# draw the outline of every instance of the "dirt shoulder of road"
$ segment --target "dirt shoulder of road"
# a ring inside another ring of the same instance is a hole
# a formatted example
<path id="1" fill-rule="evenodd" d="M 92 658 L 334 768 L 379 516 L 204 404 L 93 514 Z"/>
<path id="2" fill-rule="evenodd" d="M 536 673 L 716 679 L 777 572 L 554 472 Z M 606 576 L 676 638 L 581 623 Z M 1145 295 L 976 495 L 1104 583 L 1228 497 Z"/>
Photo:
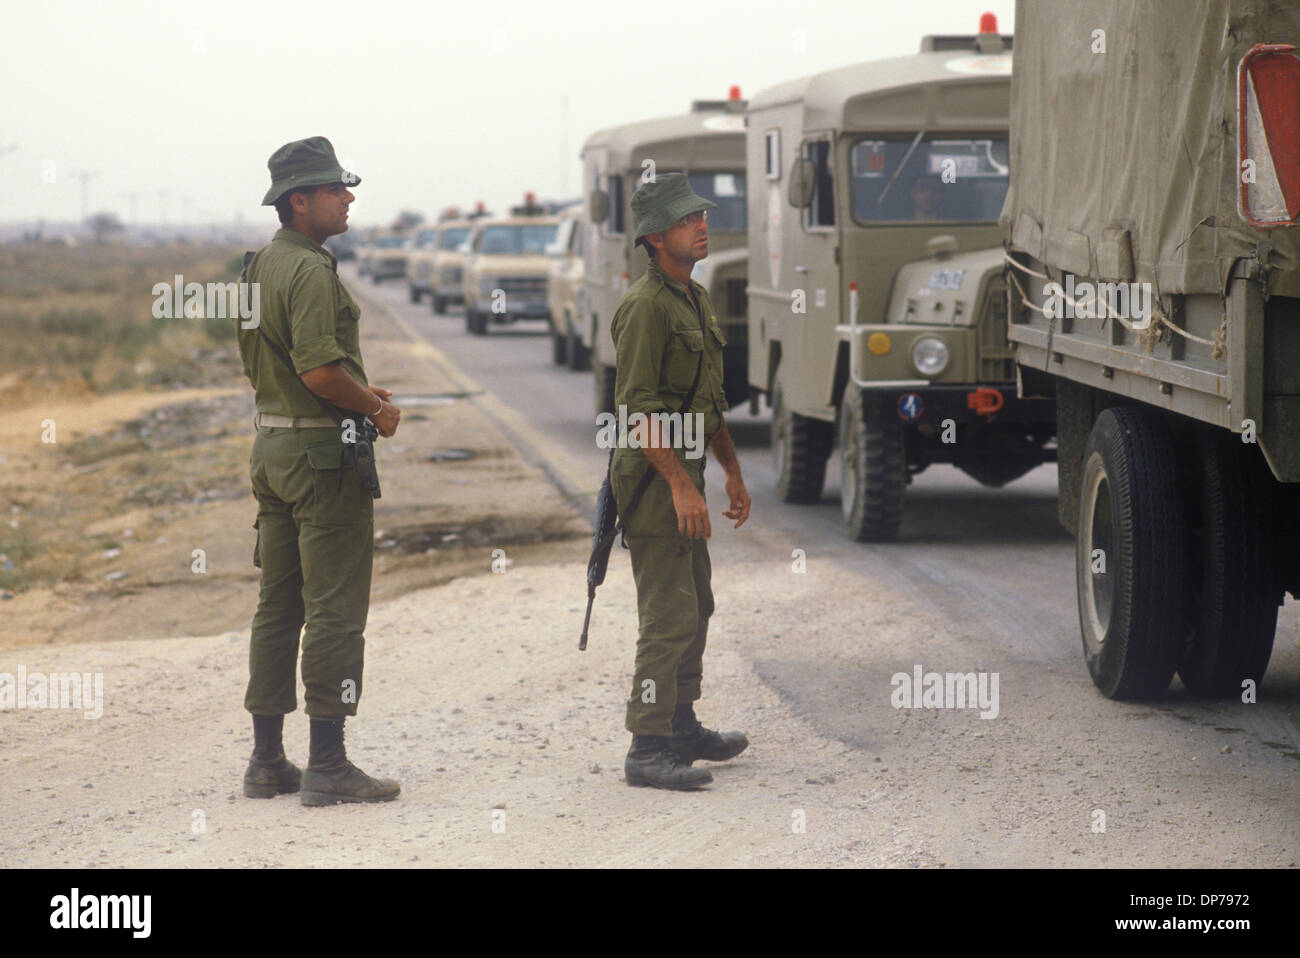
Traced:
<path id="1" fill-rule="evenodd" d="M 0 492 L 6 504 L 0 565 L 15 585 L 0 589 L 0 647 L 217 633 L 247 628 L 256 605 L 258 573 L 251 563 L 256 507 L 247 476 L 254 410 L 251 389 L 240 373 L 233 346 L 212 352 L 216 384 L 205 388 L 70 395 L 56 392 L 5 410 L 0 426 L 5 465 Z M 498 549 L 507 561 L 529 558 L 573 558 L 591 529 L 539 469 L 521 457 L 435 351 L 413 342 L 383 306 L 367 302 L 362 333 L 366 362 L 374 382 L 409 398 L 398 435 L 377 445 L 383 497 L 376 504 L 376 559 L 372 600 L 378 602 L 476 571 L 487 571 Z M 430 458 L 448 450 L 463 450 L 466 458 Z"/>

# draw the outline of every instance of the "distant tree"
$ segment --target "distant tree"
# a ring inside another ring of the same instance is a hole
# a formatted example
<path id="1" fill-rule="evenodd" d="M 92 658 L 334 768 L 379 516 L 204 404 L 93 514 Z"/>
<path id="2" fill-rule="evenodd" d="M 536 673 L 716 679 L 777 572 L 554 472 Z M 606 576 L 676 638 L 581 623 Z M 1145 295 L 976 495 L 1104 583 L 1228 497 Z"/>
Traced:
<path id="1" fill-rule="evenodd" d="M 424 223 L 425 217 L 421 213 L 410 210 L 404 210 L 399 213 L 394 222 L 393 229 L 398 230 L 404 230 L 413 229 Z"/>
<path id="2" fill-rule="evenodd" d="M 111 212 L 101 212 L 91 215 L 87 220 L 87 225 L 95 242 L 100 243 L 105 242 L 110 236 L 124 232 L 124 227 L 117 215 Z"/>

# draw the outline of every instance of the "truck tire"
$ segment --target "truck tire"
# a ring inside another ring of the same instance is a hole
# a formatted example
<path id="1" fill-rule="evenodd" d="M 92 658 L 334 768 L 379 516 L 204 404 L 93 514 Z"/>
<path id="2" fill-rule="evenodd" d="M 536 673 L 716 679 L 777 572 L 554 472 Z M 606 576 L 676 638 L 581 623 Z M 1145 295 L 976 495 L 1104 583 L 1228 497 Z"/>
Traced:
<path id="1" fill-rule="evenodd" d="M 474 314 L 474 325 L 472 330 L 473 334 L 480 336 L 486 335 L 488 326 L 488 313 L 484 311 L 480 311 L 476 310 Z"/>
<path id="2" fill-rule="evenodd" d="M 447 304 L 445 299 L 436 295 L 431 293 L 431 309 L 434 315 L 441 315 L 445 314 Z"/>
<path id="3" fill-rule="evenodd" d="M 785 404 L 779 373 L 773 388 L 771 440 L 773 462 L 778 498 L 787 503 L 812 503 L 820 500 L 824 484 L 826 463 L 830 453 L 833 439 L 833 424 L 809 418 L 790 411 Z"/>
<path id="4" fill-rule="evenodd" d="M 1175 670 L 1186 624 L 1187 512 L 1178 480 L 1176 446 L 1164 422 L 1155 411 L 1134 406 L 1104 409 L 1098 416 L 1084 450 L 1076 552 L 1078 610 L 1085 660 L 1095 685 L 1109 699 L 1140 699 L 1157 697 L 1165 692 Z"/>
<path id="5" fill-rule="evenodd" d="M 570 327 L 568 334 L 567 354 L 568 360 L 568 366 L 571 371 L 580 372 L 589 370 L 591 366 L 591 352 L 584 344 L 576 328 Z"/>
<path id="6" fill-rule="evenodd" d="M 990 488 L 999 488 L 1025 475 L 1036 467 L 1039 463 L 1018 461 L 1012 458 L 999 460 L 995 459 L 984 459 L 956 463 L 958 468 L 980 484 Z"/>
<path id="7" fill-rule="evenodd" d="M 420 304 L 422 294 L 420 290 L 413 286 L 408 286 L 409 300 L 412 304 Z"/>
<path id="8" fill-rule="evenodd" d="M 1255 446 L 1242 444 L 1234 435 L 1205 433 L 1196 441 L 1195 490 L 1191 505 L 1192 553 L 1187 602 L 1192 617 L 1180 652 L 1178 671 L 1185 687 L 1195 696 L 1222 697 L 1241 695 L 1244 680 L 1260 684 L 1271 655 L 1282 591 L 1276 575 L 1276 545 L 1272 505 L 1273 487 Z"/>
<path id="9" fill-rule="evenodd" d="M 371 276 L 372 284 L 376 286 L 380 285 L 382 278 L 379 274 L 373 272 Z"/>
<path id="10" fill-rule="evenodd" d="M 467 333 L 474 334 L 475 330 L 474 310 L 468 306 L 465 307 L 465 329 Z"/>
<path id="11" fill-rule="evenodd" d="M 616 368 L 602 363 L 594 365 L 593 374 L 596 408 L 597 414 L 604 412 L 615 413 L 615 394 Z"/>
<path id="12" fill-rule="evenodd" d="M 569 339 L 566 334 L 554 330 L 551 335 L 552 341 L 552 355 L 553 363 L 558 366 L 565 366 L 567 363 L 567 350 Z"/>
<path id="13" fill-rule="evenodd" d="M 867 413 L 861 390 L 850 388 L 844 397 L 840 417 L 841 503 L 846 529 L 855 541 L 891 541 L 897 539 L 903 511 L 904 494 L 907 481 L 907 467 L 903 426 L 901 422 L 884 421 Z"/>

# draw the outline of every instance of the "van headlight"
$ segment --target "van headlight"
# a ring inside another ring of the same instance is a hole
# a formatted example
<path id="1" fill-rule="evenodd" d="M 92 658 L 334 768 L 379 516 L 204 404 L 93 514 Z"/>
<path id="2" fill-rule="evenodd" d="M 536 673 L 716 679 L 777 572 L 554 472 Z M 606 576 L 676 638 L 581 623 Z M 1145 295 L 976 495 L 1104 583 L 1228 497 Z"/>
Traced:
<path id="1" fill-rule="evenodd" d="M 943 341 L 934 337 L 922 337 L 914 343 L 911 353 L 912 362 L 917 371 L 923 375 L 932 377 L 940 374 L 947 367 L 949 360 L 949 350 Z"/>

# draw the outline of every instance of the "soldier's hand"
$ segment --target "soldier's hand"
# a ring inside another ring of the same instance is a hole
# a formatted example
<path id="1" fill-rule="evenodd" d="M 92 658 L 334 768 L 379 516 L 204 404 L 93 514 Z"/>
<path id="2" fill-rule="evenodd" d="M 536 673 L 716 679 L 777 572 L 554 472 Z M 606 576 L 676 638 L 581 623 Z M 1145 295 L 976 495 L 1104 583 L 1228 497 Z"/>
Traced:
<path id="1" fill-rule="evenodd" d="M 370 418 L 380 435 L 384 437 L 390 437 L 394 435 L 401 415 L 399 407 L 381 398 L 381 410 Z"/>
<path id="2" fill-rule="evenodd" d="M 678 533 L 697 539 L 702 538 L 707 539 L 711 538 L 711 528 L 705 499 L 689 480 L 673 489 L 673 502 L 678 522 Z"/>
<path id="3" fill-rule="evenodd" d="M 373 386 L 369 386 L 370 389 L 376 396 L 385 401 L 391 400 L 393 394 L 391 390 L 388 390 L 381 387 Z"/>
<path id="4" fill-rule="evenodd" d="M 730 509 L 724 510 L 722 514 L 727 518 L 736 520 L 732 528 L 737 528 L 745 522 L 749 515 L 751 500 L 743 480 L 739 478 L 728 478 L 725 485 L 725 489 L 730 501 Z"/>

